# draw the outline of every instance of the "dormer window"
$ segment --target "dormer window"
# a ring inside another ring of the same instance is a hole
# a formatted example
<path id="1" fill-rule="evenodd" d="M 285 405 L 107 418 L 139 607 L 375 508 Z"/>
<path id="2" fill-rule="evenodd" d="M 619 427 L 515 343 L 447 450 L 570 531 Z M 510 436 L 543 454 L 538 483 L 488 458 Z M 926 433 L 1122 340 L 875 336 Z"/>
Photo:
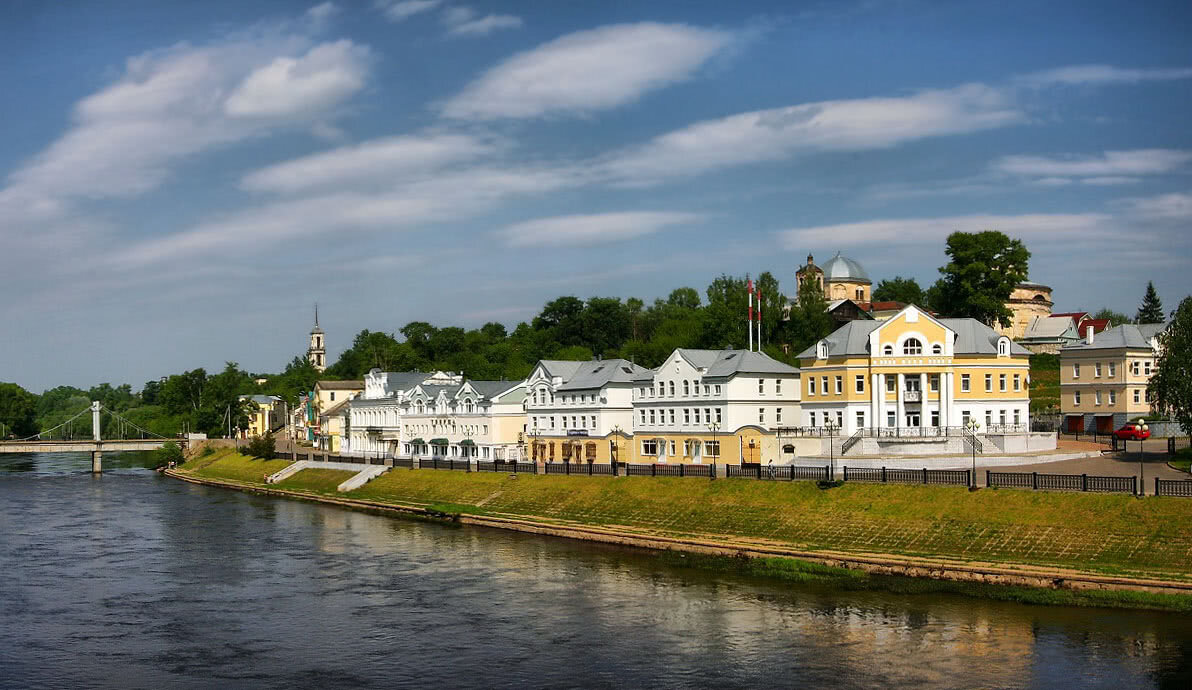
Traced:
<path id="1" fill-rule="evenodd" d="M 940 344 L 933 344 L 932 347 L 932 355 L 938 355 L 942 354 L 942 348 Z"/>
<path id="2" fill-rule="evenodd" d="M 912 337 L 903 342 L 902 351 L 904 355 L 920 355 L 922 352 L 922 343 L 916 338 Z"/>
<path id="3" fill-rule="evenodd" d="M 894 355 L 893 346 L 888 344 L 883 347 L 883 355 Z"/>
<path id="4" fill-rule="evenodd" d="M 826 359 L 828 355 L 828 350 L 826 341 L 821 341 L 817 343 L 817 359 Z"/>
<path id="5" fill-rule="evenodd" d="M 1010 353 L 1010 348 L 1009 339 L 1002 337 L 998 342 L 998 356 L 1008 356 Z"/>

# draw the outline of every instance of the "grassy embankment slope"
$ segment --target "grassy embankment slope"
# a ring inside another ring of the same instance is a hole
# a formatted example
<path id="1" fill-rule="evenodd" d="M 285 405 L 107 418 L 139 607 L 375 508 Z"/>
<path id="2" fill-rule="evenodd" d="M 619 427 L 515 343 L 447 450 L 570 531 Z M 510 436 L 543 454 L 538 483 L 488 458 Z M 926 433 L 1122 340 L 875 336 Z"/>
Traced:
<path id="1" fill-rule="evenodd" d="M 1034 414 L 1048 412 L 1058 412 L 1060 405 L 1060 374 L 1059 359 L 1057 355 L 1044 355 L 1031 355 L 1030 362 L 1030 384 L 1029 388 L 1030 402 L 1030 412 Z"/>
<path id="2" fill-rule="evenodd" d="M 306 470 L 274 487 L 373 501 L 422 506 L 449 513 L 533 518 L 544 521 L 623 528 L 643 534 L 744 540 L 785 545 L 809 551 L 832 551 L 955 559 L 960 561 L 1058 567 L 1105 574 L 1192 580 L 1192 500 L 1173 498 L 1134 499 L 1130 496 L 987 489 L 973 494 L 959 487 L 851 484 L 825 491 L 810 482 L 543 476 L 424 470 L 393 470 L 352 493 L 338 494 L 334 488 L 351 473 Z M 181 469 L 201 477 L 263 484 L 263 475 L 282 469 L 288 462 L 251 460 L 227 451 L 187 462 Z"/>

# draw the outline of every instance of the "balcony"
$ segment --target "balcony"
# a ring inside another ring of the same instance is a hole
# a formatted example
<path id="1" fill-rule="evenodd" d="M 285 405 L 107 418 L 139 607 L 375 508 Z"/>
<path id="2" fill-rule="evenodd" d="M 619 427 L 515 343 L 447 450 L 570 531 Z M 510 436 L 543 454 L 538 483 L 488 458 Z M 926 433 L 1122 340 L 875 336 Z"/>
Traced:
<path id="1" fill-rule="evenodd" d="M 905 390 L 903 393 L 903 398 L 905 402 L 912 402 L 917 403 L 922 402 L 922 392 L 918 390 Z"/>

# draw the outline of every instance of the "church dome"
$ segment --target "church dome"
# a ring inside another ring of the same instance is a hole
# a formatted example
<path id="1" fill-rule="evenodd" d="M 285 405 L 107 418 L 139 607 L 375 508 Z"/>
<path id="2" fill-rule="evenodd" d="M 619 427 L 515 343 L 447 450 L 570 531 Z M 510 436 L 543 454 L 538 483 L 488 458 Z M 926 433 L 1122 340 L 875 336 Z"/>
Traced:
<path id="1" fill-rule="evenodd" d="M 869 276 L 858 262 L 850 258 L 838 254 L 828 261 L 821 267 L 826 281 L 832 282 L 837 281 L 845 281 L 867 283 L 871 283 Z"/>

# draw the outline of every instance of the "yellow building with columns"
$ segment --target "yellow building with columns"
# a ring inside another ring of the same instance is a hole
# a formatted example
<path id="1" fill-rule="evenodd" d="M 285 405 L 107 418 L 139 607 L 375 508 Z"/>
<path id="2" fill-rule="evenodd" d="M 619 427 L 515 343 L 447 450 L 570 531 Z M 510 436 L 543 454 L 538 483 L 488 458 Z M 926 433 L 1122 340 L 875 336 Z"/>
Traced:
<path id="1" fill-rule="evenodd" d="M 949 435 L 948 428 L 958 431 L 974 418 L 983 426 L 979 433 L 1023 433 L 1029 429 L 1029 351 L 974 319 L 937 319 L 911 304 L 886 321 L 852 321 L 799 354 L 802 377 L 801 404 L 801 425 L 820 428 L 830 421 L 843 437 L 866 432 L 888 436 Z"/>

